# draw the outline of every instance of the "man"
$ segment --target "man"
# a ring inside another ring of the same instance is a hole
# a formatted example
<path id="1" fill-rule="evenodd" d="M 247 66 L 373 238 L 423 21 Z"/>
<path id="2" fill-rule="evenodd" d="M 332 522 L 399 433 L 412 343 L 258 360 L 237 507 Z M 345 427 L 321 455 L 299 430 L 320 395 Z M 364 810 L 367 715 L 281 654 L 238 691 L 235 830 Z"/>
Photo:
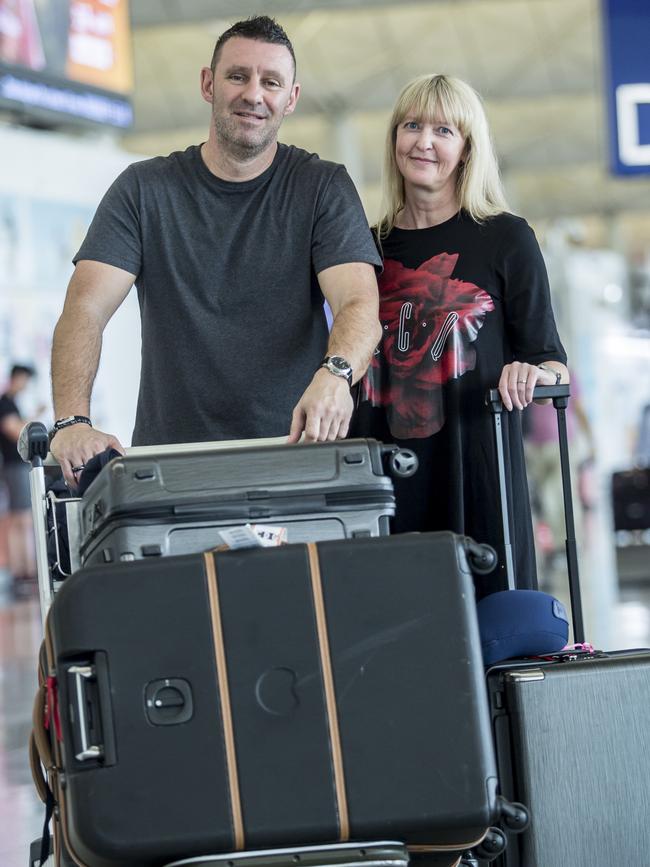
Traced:
<path id="1" fill-rule="evenodd" d="M 105 195 L 77 257 L 62 316 L 55 330 L 52 363 L 55 433 L 51 447 L 70 485 L 90 457 L 110 446 L 123 450 L 116 438 L 90 427 L 90 395 L 99 360 L 103 328 L 136 282 L 142 317 L 142 370 L 133 445 L 285 435 L 295 443 L 303 432 L 308 440 L 332 440 L 346 435 L 352 410 L 350 385 L 362 376 L 381 334 L 374 266 L 380 263 L 356 192 L 344 168 L 276 141 L 283 118 L 294 111 L 299 95 L 293 48 L 281 26 L 263 15 L 236 24 L 218 38 L 211 65 L 201 70 L 201 94 L 213 109 L 208 141 L 180 153 L 141 162 L 127 168 Z M 323 296 L 332 308 L 334 320 L 328 343 Z"/>
<path id="2" fill-rule="evenodd" d="M 16 400 L 19 395 L 26 387 L 35 372 L 30 366 L 17 364 L 12 367 L 7 388 L 0 398 L 0 453 L 2 460 L 1 475 L 6 487 L 8 496 L 8 513 L 6 521 L 7 555 L 9 571 L 14 583 L 14 589 L 19 595 L 35 581 L 35 563 L 32 536 L 29 477 L 29 466 L 22 461 L 17 450 L 18 439 L 25 421 L 21 416 Z"/>

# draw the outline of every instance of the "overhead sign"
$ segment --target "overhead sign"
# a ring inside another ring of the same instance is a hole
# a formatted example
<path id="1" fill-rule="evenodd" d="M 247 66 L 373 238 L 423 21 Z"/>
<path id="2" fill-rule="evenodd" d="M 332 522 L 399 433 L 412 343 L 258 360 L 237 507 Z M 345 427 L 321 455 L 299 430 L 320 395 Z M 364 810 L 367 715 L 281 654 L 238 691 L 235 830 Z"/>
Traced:
<path id="1" fill-rule="evenodd" d="M 0 110 L 5 109 L 21 118 L 37 118 L 47 121 L 63 117 L 128 128 L 134 120 L 129 96 L 134 86 L 128 0 L 0 0 Z"/>
<path id="2" fill-rule="evenodd" d="M 615 174 L 650 174 L 650 0 L 603 0 L 603 27 L 605 46 L 606 87 L 609 121 L 610 167 Z"/>

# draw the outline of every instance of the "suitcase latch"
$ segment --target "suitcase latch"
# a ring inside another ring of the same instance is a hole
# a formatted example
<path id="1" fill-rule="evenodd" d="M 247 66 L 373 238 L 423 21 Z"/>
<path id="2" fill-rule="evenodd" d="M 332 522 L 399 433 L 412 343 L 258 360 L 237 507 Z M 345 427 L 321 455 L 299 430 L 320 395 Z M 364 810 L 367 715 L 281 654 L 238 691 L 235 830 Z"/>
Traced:
<path id="1" fill-rule="evenodd" d="M 541 681 L 545 679 L 545 673 L 540 669 L 530 669 L 528 670 L 514 671 L 506 673 L 505 678 L 512 682 L 520 683 L 524 682 Z"/>
<path id="2" fill-rule="evenodd" d="M 165 678 L 150 682 L 145 688 L 145 700 L 146 716 L 150 723 L 157 726 L 181 724 L 191 719 L 193 714 L 193 702 L 190 684 L 182 678 Z"/>

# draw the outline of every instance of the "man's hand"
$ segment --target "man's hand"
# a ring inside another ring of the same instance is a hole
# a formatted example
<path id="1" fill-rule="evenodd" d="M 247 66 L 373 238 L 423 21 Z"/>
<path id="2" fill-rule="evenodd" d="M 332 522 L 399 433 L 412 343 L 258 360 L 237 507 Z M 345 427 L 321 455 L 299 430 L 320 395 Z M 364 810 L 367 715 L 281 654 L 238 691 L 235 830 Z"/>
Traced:
<path id="1" fill-rule="evenodd" d="M 338 438 L 343 438 L 347 435 L 354 406 L 347 379 L 335 375 L 324 369 L 319 369 L 294 409 L 288 443 L 298 443 L 304 430 L 306 442 L 325 441 L 332 441 Z"/>
<path id="2" fill-rule="evenodd" d="M 50 451 L 61 467 L 65 481 L 69 487 L 76 488 L 78 484 L 78 479 L 87 461 L 95 455 L 100 453 L 111 447 L 124 454 L 124 449 L 118 439 L 111 435 L 92 428 L 85 424 L 76 424 L 65 427 L 58 431 L 52 440 Z"/>

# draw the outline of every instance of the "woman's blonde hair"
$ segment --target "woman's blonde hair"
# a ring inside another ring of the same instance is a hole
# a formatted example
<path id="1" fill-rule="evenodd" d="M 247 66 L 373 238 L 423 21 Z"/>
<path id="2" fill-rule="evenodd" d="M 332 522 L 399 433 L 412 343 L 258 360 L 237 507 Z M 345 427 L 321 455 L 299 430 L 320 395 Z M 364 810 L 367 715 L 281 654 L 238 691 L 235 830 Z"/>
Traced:
<path id="1" fill-rule="evenodd" d="M 498 165 L 482 101 L 477 92 L 462 80 L 444 75 L 433 74 L 418 77 L 406 85 L 399 96 L 391 117 L 385 145 L 381 215 L 378 225 L 380 239 L 385 237 L 395 225 L 396 218 L 405 205 L 404 181 L 396 161 L 395 151 L 397 127 L 408 117 L 429 122 L 442 120 L 458 128 L 466 142 L 465 153 L 457 175 L 457 196 L 460 205 L 477 223 L 508 209 L 499 174 Z"/>

